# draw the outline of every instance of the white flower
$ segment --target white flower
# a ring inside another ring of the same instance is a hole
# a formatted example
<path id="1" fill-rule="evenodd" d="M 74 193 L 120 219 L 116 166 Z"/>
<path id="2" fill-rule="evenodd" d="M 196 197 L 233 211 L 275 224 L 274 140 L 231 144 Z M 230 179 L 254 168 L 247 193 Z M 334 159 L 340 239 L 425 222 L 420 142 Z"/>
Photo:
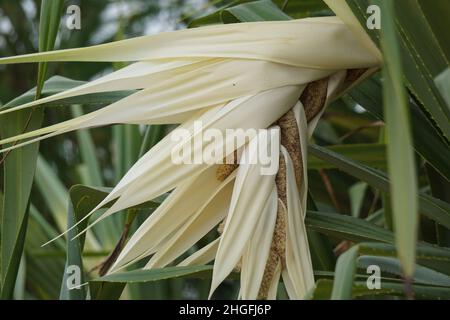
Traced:
<path id="1" fill-rule="evenodd" d="M 222 167 L 212 164 L 173 164 L 170 153 L 176 145 L 168 136 L 144 155 L 128 172 L 96 210 L 112 200 L 116 202 L 93 225 L 109 215 L 152 199 L 172 190 L 165 201 L 140 227 L 131 238 L 110 270 L 115 272 L 141 259 L 151 256 L 145 268 L 160 268 L 172 263 L 221 222 L 225 221 L 223 231 L 217 239 L 185 260 L 180 265 L 203 264 L 214 260 L 211 294 L 237 265 L 241 264 L 241 286 L 240 297 L 246 299 L 275 298 L 278 281 L 281 275 L 290 298 L 299 299 L 315 284 L 304 222 L 306 203 L 307 178 L 306 165 L 307 142 L 326 104 L 346 89 L 346 75 L 348 69 L 369 69 L 368 73 L 380 64 L 378 53 L 367 46 L 367 39 L 349 29 L 336 16 L 288 21 L 233 24 L 185 30 L 138 38 L 87 48 L 64 50 L 0 59 L 0 63 L 56 61 L 139 61 L 109 75 L 74 89 L 14 108 L 3 110 L 0 114 L 41 105 L 48 102 L 84 94 L 118 90 L 139 90 L 124 99 L 81 117 L 28 133 L 3 139 L 0 144 L 21 140 L 26 141 L 3 151 L 73 130 L 119 123 L 147 124 L 178 123 L 191 132 L 189 144 L 200 134 L 193 130 L 194 121 L 201 120 L 205 129 L 278 129 L 274 124 L 291 110 L 295 118 L 298 148 L 293 150 L 280 141 L 280 171 L 274 175 L 260 175 L 260 164 L 242 164 L 223 179 L 218 179 L 217 172 Z M 311 118 L 307 118 L 300 97 L 308 85 L 320 79 L 326 79 L 322 102 Z M 254 157 L 251 146 L 258 140 L 257 136 L 236 146 L 248 157 Z M 197 148 L 204 148 L 213 142 L 203 141 Z"/>

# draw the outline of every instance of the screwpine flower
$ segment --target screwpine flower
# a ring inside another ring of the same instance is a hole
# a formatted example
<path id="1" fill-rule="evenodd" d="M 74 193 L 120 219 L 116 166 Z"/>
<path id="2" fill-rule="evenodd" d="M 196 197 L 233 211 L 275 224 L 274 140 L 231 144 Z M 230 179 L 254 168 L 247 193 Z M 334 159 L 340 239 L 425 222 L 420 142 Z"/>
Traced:
<path id="1" fill-rule="evenodd" d="M 141 124 L 177 124 L 191 133 L 185 144 L 191 146 L 199 133 L 194 130 L 194 121 L 202 121 L 205 129 L 266 129 L 279 131 L 279 140 L 269 139 L 265 146 L 268 152 L 274 144 L 279 152 L 271 155 L 278 164 L 278 173 L 262 176 L 259 161 L 231 164 L 196 163 L 192 164 L 174 164 L 170 154 L 177 145 L 168 135 L 137 162 L 92 213 L 109 203 L 115 201 L 91 226 L 110 215 L 170 192 L 168 197 L 132 236 L 108 272 L 114 273 L 142 259 L 150 257 L 145 268 L 162 268 L 174 262 L 212 230 L 219 229 L 215 240 L 178 264 L 184 266 L 214 262 L 211 295 L 234 269 L 241 272 L 239 297 L 245 299 L 275 299 L 280 276 L 291 299 L 301 299 L 315 284 L 304 220 L 306 207 L 307 181 L 307 143 L 326 105 L 355 83 L 368 75 L 380 65 L 380 56 L 369 40 L 334 16 L 278 22 L 262 22 L 221 25 L 164 33 L 85 48 L 55 51 L 0 59 L 0 64 L 12 63 L 60 61 L 138 61 L 122 69 L 73 89 L 13 108 L 1 110 L 0 115 L 66 98 L 93 93 L 121 90 L 138 90 L 125 98 L 98 110 L 62 123 L 0 140 L 2 146 L 19 140 L 19 144 L 3 148 L 3 152 L 69 131 L 120 123 Z M 247 160 L 257 157 L 254 146 L 259 139 L 259 134 L 241 141 L 224 157 L 239 151 Z M 224 148 L 231 141 L 202 141 L 201 144 L 188 149 L 195 153 L 197 148 Z"/>

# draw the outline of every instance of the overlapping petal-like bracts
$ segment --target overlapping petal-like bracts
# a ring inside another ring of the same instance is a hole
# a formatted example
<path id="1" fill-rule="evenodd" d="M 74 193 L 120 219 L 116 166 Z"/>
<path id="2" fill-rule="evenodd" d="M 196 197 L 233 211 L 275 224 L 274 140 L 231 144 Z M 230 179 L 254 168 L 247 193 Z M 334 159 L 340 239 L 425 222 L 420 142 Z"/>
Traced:
<path id="1" fill-rule="evenodd" d="M 205 163 L 175 165 L 170 157 L 177 144 L 167 137 L 144 155 L 128 172 L 96 210 L 115 199 L 114 204 L 95 223 L 109 215 L 172 191 L 162 204 L 135 232 L 110 270 L 115 272 L 141 259 L 151 256 L 145 268 L 160 268 L 172 263 L 221 222 L 225 221 L 224 230 L 216 240 L 183 261 L 180 265 L 207 263 L 215 259 L 211 293 L 226 278 L 240 261 L 241 267 L 241 299 L 275 298 L 278 279 L 282 276 L 289 296 L 295 299 L 302 298 L 314 282 L 304 222 L 307 184 L 306 164 L 307 140 L 317 123 L 323 108 L 308 121 L 299 98 L 308 84 L 320 79 L 328 79 L 325 105 L 343 91 L 347 69 L 374 69 L 380 64 L 379 55 L 336 17 L 327 17 L 278 22 L 264 22 L 223 25 L 165 33 L 86 48 L 65 50 L 0 59 L 0 64 L 9 63 L 55 61 L 138 61 L 116 72 L 76 88 L 14 108 L 0 111 L 0 115 L 17 110 L 43 105 L 48 102 L 90 93 L 135 89 L 139 91 L 115 103 L 78 118 L 14 137 L 3 137 L 0 144 L 24 141 L 3 151 L 73 130 L 120 123 L 147 124 L 175 123 L 191 132 L 190 138 L 183 143 L 191 145 L 200 133 L 194 131 L 194 121 L 202 121 L 203 129 L 266 129 L 272 126 L 292 108 L 297 123 L 303 173 L 295 172 L 292 156 L 286 146 L 280 146 L 280 159 L 284 169 L 285 199 L 280 201 L 277 175 L 260 175 L 258 164 L 242 164 L 222 181 L 216 177 L 218 165 Z M 268 271 L 274 235 L 281 209 L 285 217 L 283 259 L 277 259 Z M 258 140 L 256 136 L 235 146 L 249 157 L 255 157 L 250 146 Z M 193 154 L 217 141 L 203 141 L 190 150 Z M 221 141 L 215 148 L 223 147 L 228 141 Z"/>
<path id="2" fill-rule="evenodd" d="M 378 59 L 337 17 L 326 17 L 277 22 L 261 22 L 216 26 L 165 33 L 85 48 L 64 50 L 0 59 L 0 64 L 11 63 L 51 61 L 140 61 L 118 71 L 79 87 L 59 94 L 0 112 L 0 114 L 24 108 L 40 105 L 47 102 L 89 93 L 120 90 L 137 89 L 141 90 L 107 107 L 77 119 L 21 136 L 23 140 L 37 135 L 56 134 L 76 129 L 116 123 L 180 123 L 188 119 L 199 109 L 221 105 L 240 97 L 283 86 L 305 84 L 328 76 L 339 70 L 374 67 L 380 64 Z M 13 141 L 5 138 L 2 143 Z"/>

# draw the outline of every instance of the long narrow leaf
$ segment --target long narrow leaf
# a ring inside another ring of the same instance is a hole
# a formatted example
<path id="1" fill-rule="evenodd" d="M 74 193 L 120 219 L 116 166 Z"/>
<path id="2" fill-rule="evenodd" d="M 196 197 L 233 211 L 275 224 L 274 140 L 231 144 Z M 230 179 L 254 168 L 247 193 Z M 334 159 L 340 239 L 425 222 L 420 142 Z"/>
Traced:
<path id="1" fill-rule="evenodd" d="M 169 267 L 159 269 L 137 270 L 114 274 L 105 276 L 94 280 L 94 281 L 117 282 L 126 283 L 155 281 L 174 278 L 177 277 L 190 276 L 194 276 L 202 278 L 206 275 L 209 279 L 212 266 L 206 265 L 202 265 L 198 266 Z"/>
<path id="2" fill-rule="evenodd" d="M 341 170 L 353 176 L 366 182 L 374 187 L 379 189 L 387 193 L 390 193 L 390 181 L 382 172 L 363 165 L 359 163 L 325 148 L 315 145 L 309 145 L 309 152 L 318 158 L 331 163 Z M 450 205 L 447 203 L 426 194 L 420 193 L 419 195 L 420 211 L 424 215 L 450 229 Z"/>
<path id="3" fill-rule="evenodd" d="M 396 240 L 400 260 L 406 276 L 410 277 L 414 274 L 415 250 L 415 245 L 417 241 L 418 215 L 417 190 L 417 183 L 414 154 L 412 143 L 409 112 L 406 95 L 402 79 L 403 70 L 394 18 L 395 14 L 393 1 L 378 1 L 383 14 L 381 37 L 381 43 L 385 60 L 383 71 L 384 79 L 383 91 L 384 95 L 384 112 L 386 120 L 386 128 L 388 136 L 388 161 L 389 175 L 391 182 L 391 203 L 393 211 Z"/>
<path id="4" fill-rule="evenodd" d="M 356 267 L 356 259 L 358 252 L 358 247 L 356 246 L 350 249 L 339 257 L 337 261 L 335 273 L 335 278 L 333 286 L 331 297 L 332 300 L 348 300 L 352 298 L 352 294 L 353 280 L 355 275 Z"/>

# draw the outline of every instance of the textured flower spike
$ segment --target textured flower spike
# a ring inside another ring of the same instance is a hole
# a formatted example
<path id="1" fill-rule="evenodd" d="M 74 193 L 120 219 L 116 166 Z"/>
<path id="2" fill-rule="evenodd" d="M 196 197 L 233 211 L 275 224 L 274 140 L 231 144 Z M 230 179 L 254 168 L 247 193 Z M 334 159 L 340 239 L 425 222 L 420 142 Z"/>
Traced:
<path id="1" fill-rule="evenodd" d="M 255 165 L 240 166 L 237 171 L 235 165 L 212 166 L 199 176 L 199 187 L 191 185 L 180 190 L 186 190 L 184 195 L 166 200 L 162 206 L 147 221 L 154 221 L 150 226 L 146 221 L 133 236 L 110 271 L 115 272 L 128 265 L 154 253 L 145 268 L 157 268 L 166 266 L 180 256 L 212 229 L 226 216 L 225 227 L 219 238 L 184 261 L 179 265 L 190 265 L 198 263 L 207 263 L 215 258 L 214 276 L 212 290 L 222 282 L 237 264 L 241 264 L 241 289 L 240 296 L 245 299 L 266 298 L 273 298 L 278 279 L 282 273 L 290 296 L 295 299 L 302 298 L 314 283 L 311 263 L 304 222 L 304 212 L 306 205 L 307 178 L 306 174 L 307 140 L 323 110 L 325 105 L 344 89 L 355 72 L 343 72 L 337 73 L 328 79 L 323 79 L 307 86 L 301 97 L 306 106 L 299 102 L 277 122 L 285 133 L 281 141 L 287 148 L 282 147 L 282 168 L 276 177 L 261 176 Z M 180 210 L 184 203 L 191 203 L 191 195 L 187 190 L 197 190 L 206 197 L 197 206 L 197 213 L 192 213 L 191 209 Z M 221 181 L 228 186 L 216 200 L 216 185 L 221 185 Z M 275 249 L 275 258 L 271 247 L 272 233 L 277 239 L 273 242 L 284 244 Z M 175 236 L 167 235 L 180 224 L 184 224 Z M 273 224 L 278 212 L 284 212 L 284 218 Z M 260 188 L 265 185 L 262 181 L 272 182 L 262 192 Z M 223 167 L 231 168 L 227 175 L 223 176 Z M 226 209 L 230 203 L 235 204 L 227 214 Z M 236 172 L 240 179 L 232 185 Z M 188 219 L 184 218 L 185 213 L 191 214 L 192 218 Z M 178 188 L 171 195 L 179 195 Z M 166 223 L 156 221 L 163 218 Z M 162 244 L 158 249 L 156 241 Z M 233 197 L 229 194 L 232 187 Z M 169 211 L 164 204 L 170 205 Z M 229 202 L 223 202 L 226 196 Z M 244 208 L 239 209 L 238 202 Z M 222 178 L 218 179 L 217 171 Z M 279 255 L 280 248 L 284 253 Z M 362 72 L 356 72 L 361 76 Z"/>
<path id="2" fill-rule="evenodd" d="M 166 141 L 161 142 L 151 150 L 135 165 L 110 194 L 110 199 L 105 199 L 105 204 L 115 196 L 122 198 L 126 206 L 130 206 L 137 201 L 140 203 L 141 199 L 150 199 L 155 196 L 149 193 L 159 194 L 173 189 L 188 176 L 203 175 L 210 174 L 214 183 L 218 180 L 215 172 L 203 171 L 212 165 L 202 164 L 174 165 L 171 160 L 171 152 L 167 149 L 164 160 L 154 159 L 162 156 L 162 151 L 157 146 L 167 146 L 171 137 L 165 137 Z M 285 87 L 264 92 L 250 98 L 233 102 L 219 110 L 220 122 L 214 122 L 215 126 L 209 126 L 203 121 L 204 129 L 212 128 L 224 130 L 229 129 L 265 129 L 273 123 L 291 108 L 296 102 L 302 91 L 302 87 Z M 162 235 L 156 234 L 152 227 L 143 225 L 133 236 L 129 243 L 142 243 L 143 247 L 150 245 L 148 236 L 160 239 Z M 131 261 L 134 256 L 139 256 L 144 253 L 135 248 L 130 252 L 131 245 L 124 248 L 113 269 Z M 204 183 L 205 190 L 214 190 L 213 185 Z M 120 190 L 128 187 L 130 191 L 128 197 Z M 159 207 L 152 216 L 159 214 L 165 207 Z M 195 139 L 195 135 L 185 143 L 191 145 Z M 161 173 L 162 165 L 171 169 Z M 106 215 L 119 210 L 112 207 Z M 174 185 L 167 185 L 165 180 L 174 181 Z M 204 198 L 202 204 L 207 198 L 208 192 L 204 192 Z M 138 166 L 142 166 L 143 171 L 138 173 Z M 188 192 L 186 192 L 185 198 L 193 196 Z M 236 114 L 229 113 L 227 109 L 232 109 Z M 156 175 L 146 180 L 146 176 L 155 174 Z M 153 159 L 159 163 L 151 163 Z M 174 148 L 173 142 L 169 148 Z M 206 145 L 200 146 L 204 150 Z M 197 187 L 190 187 L 194 191 Z M 136 196 L 142 198 L 136 200 Z M 240 148 L 242 144 L 235 147 Z M 260 115 L 255 118 L 255 114 Z"/>
<path id="3" fill-rule="evenodd" d="M 231 271 L 236 263 L 236 253 L 242 253 L 241 268 L 241 289 L 238 297 L 245 299 L 275 299 L 280 275 L 282 275 L 287 292 L 291 299 L 302 299 L 314 285 L 314 277 L 306 230 L 304 222 L 306 206 L 307 174 L 306 169 L 307 147 L 308 132 L 312 132 L 325 106 L 341 90 L 345 89 L 346 81 L 352 73 L 341 72 L 328 79 L 323 79 L 315 83 L 311 83 L 303 92 L 301 99 L 306 105 L 298 102 L 294 108 L 283 116 L 278 122 L 281 128 L 281 153 L 278 174 L 270 180 L 275 184 L 274 191 L 258 201 L 265 204 L 264 209 L 251 208 L 253 212 L 260 215 L 256 219 L 258 225 L 253 225 L 253 231 L 235 231 L 235 233 L 252 235 L 247 239 L 246 249 L 240 251 L 242 239 L 233 242 L 235 235 L 228 235 L 229 247 L 227 252 L 219 247 L 215 258 L 213 280 L 211 289 L 212 293 Z M 236 184 L 232 195 L 239 195 L 253 189 L 248 185 L 240 186 Z M 221 239 L 221 243 L 226 241 L 227 224 L 233 219 L 228 216 Z M 238 221 L 234 225 L 241 225 L 241 230 L 251 228 L 251 224 Z M 232 252 L 235 259 L 229 259 Z"/>

